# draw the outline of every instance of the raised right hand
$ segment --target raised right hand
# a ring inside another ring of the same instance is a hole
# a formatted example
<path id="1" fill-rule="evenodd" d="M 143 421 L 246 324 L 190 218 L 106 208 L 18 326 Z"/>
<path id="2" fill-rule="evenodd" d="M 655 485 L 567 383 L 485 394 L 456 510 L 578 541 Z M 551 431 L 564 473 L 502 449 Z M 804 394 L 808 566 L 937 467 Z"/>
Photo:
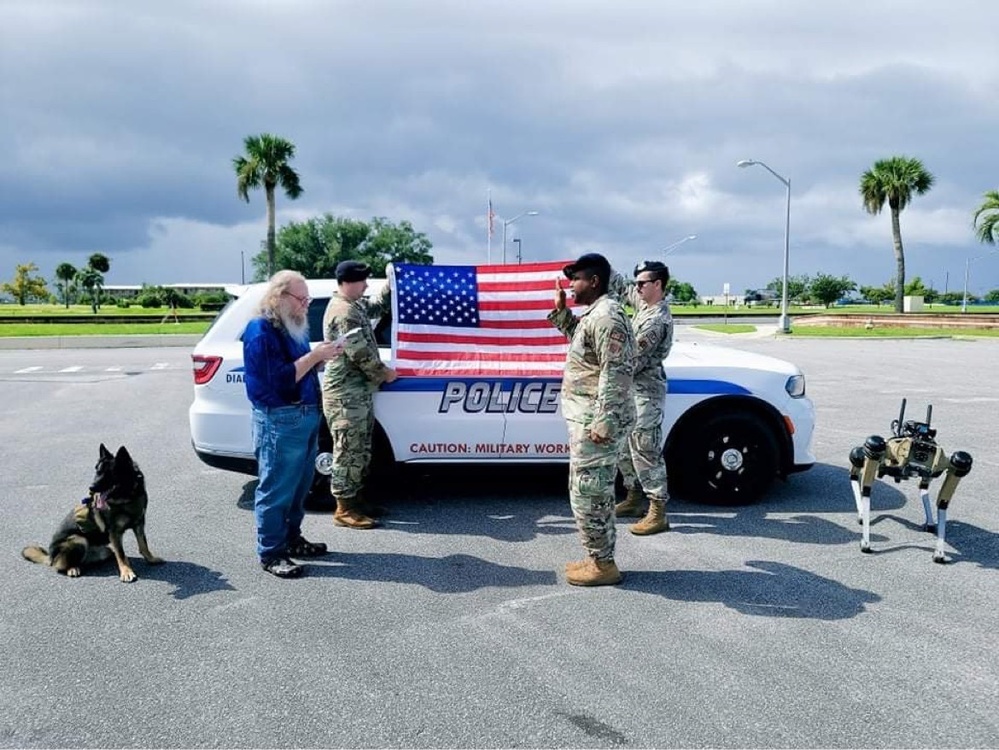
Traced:
<path id="1" fill-rule="evenodd" d="M 566 308 L 566 294 L 565 289 L 562 288 L 559 278 L 555 278 L 555 296 L 554 301 L 555 309 L 560 312 Z"/>

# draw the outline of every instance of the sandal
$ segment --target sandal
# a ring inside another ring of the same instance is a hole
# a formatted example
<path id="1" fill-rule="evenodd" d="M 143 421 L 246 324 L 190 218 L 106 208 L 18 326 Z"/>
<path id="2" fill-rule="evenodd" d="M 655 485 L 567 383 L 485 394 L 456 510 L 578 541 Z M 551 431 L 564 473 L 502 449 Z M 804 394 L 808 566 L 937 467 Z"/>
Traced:
<path id="1" fill-rule="evenodd" d="M 306 558 L 320 557 L 327 554 L 328 548 L 326 544 L 322 543 L 311 543 L 301 536 L 287 545 L 286 552 L 289 557 Z"/>
<path id="2" fill-rule="evenodd" d="M 262 561 L 261 564 L 264 570 L 279 578 L 292 578 L 300 576 L 304 570 L 301 566 L 286 558 L 276 558 L 266 562 Z"/>

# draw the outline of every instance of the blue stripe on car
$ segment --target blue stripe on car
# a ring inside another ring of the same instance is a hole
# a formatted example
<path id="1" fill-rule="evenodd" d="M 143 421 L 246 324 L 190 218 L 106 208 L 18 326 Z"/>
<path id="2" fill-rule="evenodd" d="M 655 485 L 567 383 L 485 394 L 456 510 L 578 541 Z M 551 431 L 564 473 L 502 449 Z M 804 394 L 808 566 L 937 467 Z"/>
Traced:
<path id="1" fill-rule="evenodd" d="M 382 384 L 381 390 L 395 392 L 441 392 L 447 384 L 459 382 L 468 385 L 479 383 L 491 384 L 497 382 L 522 381 L 526 378 L 475 378 L 463 377 L 449 378 L 427 377 L 403 377 L 392 383 Z M 751 392 L 742 386 L 726 381 L 710 379 L 691 379 L 671 378 L 668 382 L 668 392 L 672 395 L 682 394 L 687 395 L 747 395 Z M 556 383 L 562 382 L 560 378 L 531 378 L 529 382 Z"/>

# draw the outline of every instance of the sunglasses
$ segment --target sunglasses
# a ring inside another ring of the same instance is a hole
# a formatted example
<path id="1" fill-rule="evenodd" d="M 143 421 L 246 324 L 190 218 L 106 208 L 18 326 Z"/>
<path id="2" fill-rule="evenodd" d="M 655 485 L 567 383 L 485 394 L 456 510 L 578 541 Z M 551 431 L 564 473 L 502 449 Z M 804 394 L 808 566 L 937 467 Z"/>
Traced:
<path id="1" fill-rule="evenodd" d="M 639 280 L 635 282 L 636 289 L 641 290 L 645 285 L 649 284 L 654 283 L 655 280 Z"/>

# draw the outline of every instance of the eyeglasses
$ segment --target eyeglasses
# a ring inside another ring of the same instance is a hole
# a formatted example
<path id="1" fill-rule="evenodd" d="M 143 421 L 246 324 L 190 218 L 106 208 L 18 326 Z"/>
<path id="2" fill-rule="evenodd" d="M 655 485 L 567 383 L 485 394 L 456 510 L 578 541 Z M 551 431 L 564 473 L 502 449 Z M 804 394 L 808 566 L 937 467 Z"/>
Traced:
<path id="1" fill-rule="evenodd" d="M 637 280 L 635 283 L 636 289 L 640 290 L 647 284 L 654 283 L 655 280 Z"/>
<path id="2" fill-rule="evenodd" d="M 285 291 L 284 294 L 292 297 L 297 300 L 300 304 L 304 305 L 308 305 L 313 299 L 309 296 L 302 297 L 290 292 L 291 291 Z"/>

